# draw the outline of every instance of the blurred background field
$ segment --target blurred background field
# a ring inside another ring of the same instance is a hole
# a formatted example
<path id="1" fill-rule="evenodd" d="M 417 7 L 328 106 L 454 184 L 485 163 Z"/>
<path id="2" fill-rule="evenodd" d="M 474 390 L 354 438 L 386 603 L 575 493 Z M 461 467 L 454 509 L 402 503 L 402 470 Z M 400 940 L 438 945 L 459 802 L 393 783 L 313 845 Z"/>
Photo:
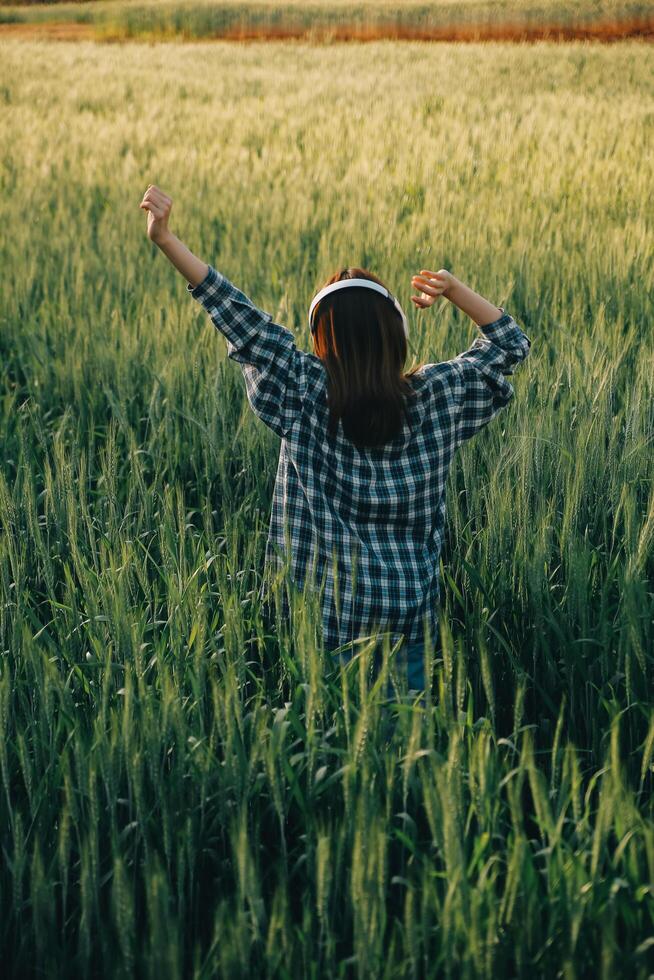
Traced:
<path id="1" fill-rule="evenodd" d="M 558 0 L 408 0 L 400 4 L 382 0 L 332 0 L 287 0 L 283 4 L 268 0 L 186 0 L 158 0 L 149 3 L 142 0 L 91 0 L 79 3 L 55 2 L 47 3 L 0 4 L 0 32 L 38 30 L 65 37 L 85 37 L 107 40 L 147 39 L 156 40 L 184 40 L 218 37 L 246 38 L 305 37 L 313 40 L 396 38 L 471 39 L 480 38 L 597 37 L 607 39 L 633 35 L 654 36 L 654 8 L 651 2 L 604 0 L 578 0 L 573 4 Z"/>
<path id="2" fill-rule="evenodd" d="M 227 44 L 101 46 L 6 40 L 0 43 L 0 262 L 0 845 L 0 961 L 9 976 L 278 977 L 648 977 L 654 968 L 653 664 L 654 658 L 654 347 L 652 343 L 654 56 L 648 44 L 585 45 Z M 412 360 L 446 360 L 467 347 L 476 333 L 473 323 L 447 304 L 421 314 L 409 303 L 411 273 L 444 266 L 513 314 L 533 341 L 532 355 L 515 378 L 516 397 L 506 412 L 457 455 L 448 486 L 448 534 L 443 553 L 442 657 L 434 663 L 427 707 L 399 706 L 394 729 L 365 682 L 366 652 L 341 674 L 323 656 L 311 596 L 294 602 L 292 621 L 265 628 L 257 598 L 279 442 L 247 408 L 242 379 L 221 338 L 146 233 L 139 202 L 149 182 L 173 196 L 172 230 L 310 346 L 306 312 L 315 289 L 342 264 L 364 265 L 385 279 L 409 313 Z"/>

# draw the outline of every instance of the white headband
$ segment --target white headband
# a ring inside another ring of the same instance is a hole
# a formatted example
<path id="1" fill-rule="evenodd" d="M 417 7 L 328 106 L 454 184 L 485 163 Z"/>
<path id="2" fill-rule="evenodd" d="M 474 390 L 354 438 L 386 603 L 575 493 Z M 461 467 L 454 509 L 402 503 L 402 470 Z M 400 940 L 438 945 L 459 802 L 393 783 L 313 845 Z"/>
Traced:
<path id="1" fill-rule="evenodd" d="M 309 321 L 310 327 L 313 333 L 312 317 L 313 311 L 320 300 L 327 295 L 339 289 L 350 287 L 363 287 L 375 290 L 389 299 L 401 315 L 406 337 L 408 338 L 408 325 L 406 317 L 398 301 L 385 287 L 371 280 L 358 278 L 337 281 L 321 289 L 312 300 L 309 311 Z"/>

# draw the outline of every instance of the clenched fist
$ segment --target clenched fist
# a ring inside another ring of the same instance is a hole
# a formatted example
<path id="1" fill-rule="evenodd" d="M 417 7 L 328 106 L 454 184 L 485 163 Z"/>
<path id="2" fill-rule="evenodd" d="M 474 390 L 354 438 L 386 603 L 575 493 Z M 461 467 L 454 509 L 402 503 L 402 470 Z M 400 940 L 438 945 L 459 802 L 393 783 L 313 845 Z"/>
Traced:
<path id="1" fill-rule="evenodd" d="M 147 211 L 147 236 L 154 244 L 158 244 L 169 234 L 168 221 L 172 206 L 172 199 L 168 196 L 155 185 L 149 184 L 139 207 Z"/>

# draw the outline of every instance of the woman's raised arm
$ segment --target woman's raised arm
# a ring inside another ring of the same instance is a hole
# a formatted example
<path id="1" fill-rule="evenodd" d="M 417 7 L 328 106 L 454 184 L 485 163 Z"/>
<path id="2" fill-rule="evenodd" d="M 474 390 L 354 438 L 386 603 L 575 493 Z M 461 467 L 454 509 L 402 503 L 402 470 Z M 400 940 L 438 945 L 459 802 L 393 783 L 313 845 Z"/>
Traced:
<path id="1" fill-rule="evenodd" d="M 209 266 L 192 253 L 168 228 L 168 221 L 172 206 L 172 199 L 155 185 L 149 185 L 139 206 L 148 212 L 147 234 L 149 239 L 158 246 L 171 262 L 186 279 L 192 289 L 207 277 Z"/>
<path id="2" fill-rule="evenodd" d="M 418 308 L 425 308 L 432 305 L 439 296 L 443 296 L 469 316 L 480 327 L 491 324 L 502 315 L 502 309 L 495 306 L 479 294 L 463 283 L 444 268 L 436 272 L 422 269 L 420 275 L 412 276 L 412 285 L 421 291 L 420 296 L 410 298 Z"/>
<path id="3" fill-rule="evenodd" d="M 226 338 L 228 357 L 240 365 L 245 381 L 248 401 L 256 415 L 280 437 L 284 438 L 301 415 L 312 356 L 297 349 L 292 333 L 253 303 L 250 298 L 214 267 L 198 259 L 168 228 L 167 223 L 173 201 L 158 188 L 150 184 L 140 206 L 148 211 L 147 237 L 154 241 L 187 280 L 187 291 L 207 312 L 214 325 Z"/>

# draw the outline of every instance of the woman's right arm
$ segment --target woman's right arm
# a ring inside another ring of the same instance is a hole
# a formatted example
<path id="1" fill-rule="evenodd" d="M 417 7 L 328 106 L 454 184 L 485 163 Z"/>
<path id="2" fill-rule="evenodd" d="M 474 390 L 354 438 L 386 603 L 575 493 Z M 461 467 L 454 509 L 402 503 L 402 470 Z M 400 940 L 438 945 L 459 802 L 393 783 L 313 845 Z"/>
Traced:
<path id="1" fill-rule="evenodd" d="M 416 305 L 422 308 L 431 305 L 439 295 L 443 296 L 469 316 L 479 327 L 495 322 L 504 312 L 466 285 L 445 269 L 441 269 L 436 274 L 427 270 L 421 270 L 421 275 L 416 275 L 411 279 L 414 287 L 421 290 L 421 297 L 412 297 Z"/>
<path id="2" fill-rule="evenodd" d="M 473 320 L 478 326 L 482 327 L 495 321 L 502 316 L 502 310 L 494 305 L 455 277 L 451 275 L 451 284 L 444 294 L 448 300 L 460 309 Z"/>
<path id="3" fill-rule="evenodd" d="M 421 275 L 412 278 L 413 287 L 421 290 L 420 296 L 410 298 L 419 309 L 431 306 L 442 294 L 476 322 L 480 332 L 469 348 L 449 362 L 455 373 L 455 392 L 457 423 L 457 444 L 464 442 L 489 423 L 513 397 L 514 389 L 506 378 L 530 353 L 531 341 L 509 313 L 491 303 L 462 283 L 445 270 L 433 273 L 421 269 Z"/>

